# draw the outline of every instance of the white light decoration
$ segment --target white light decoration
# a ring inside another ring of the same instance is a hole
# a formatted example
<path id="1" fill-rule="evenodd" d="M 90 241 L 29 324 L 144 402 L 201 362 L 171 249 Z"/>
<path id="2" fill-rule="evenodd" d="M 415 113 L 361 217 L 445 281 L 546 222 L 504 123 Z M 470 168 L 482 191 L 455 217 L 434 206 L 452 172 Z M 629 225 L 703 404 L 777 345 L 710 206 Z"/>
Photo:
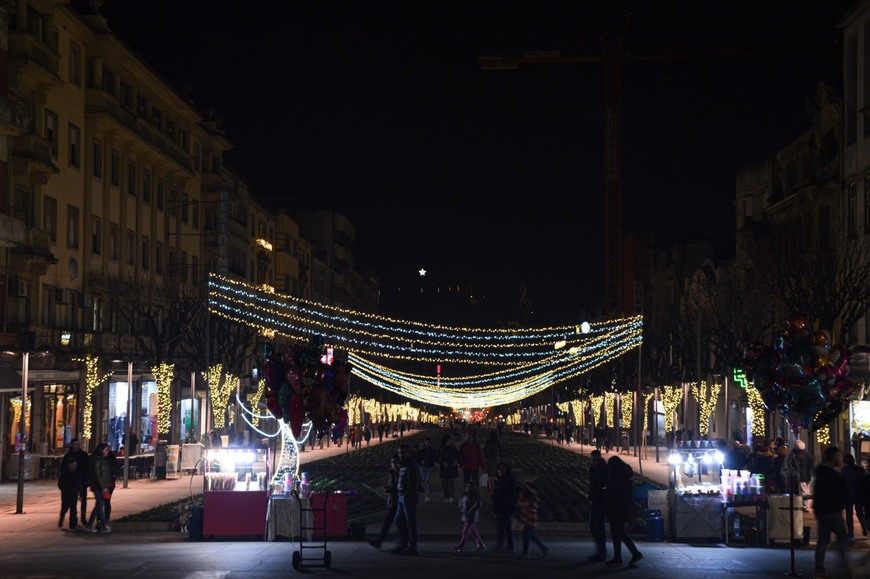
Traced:
<path id="1" fill-rule="evenodd" d="M 347 352 L 353 375 L 381 388 L 420 402 L 446 407 L 488 407 L 512 403 L 543 391 L 556 384 L 574 378 L 639 346 L 642 339 L 642 320 L 640 316 L 579 325 L 525 329 L 449 327 L 395 319 L 340 308 L 270 292 L 213 274 L 209 277 L 209 311 L 232 321 L 254 327 L 262 333 L 297 341 L 318 337 L 330 344 Z M 413 373 L 388 366 L 388 361 L 449 363 L 453 366 L 499 366 L 498 370 L 461 376 L 433 376 Z M 564 346 L 554 351 L 554 344 Z"/>

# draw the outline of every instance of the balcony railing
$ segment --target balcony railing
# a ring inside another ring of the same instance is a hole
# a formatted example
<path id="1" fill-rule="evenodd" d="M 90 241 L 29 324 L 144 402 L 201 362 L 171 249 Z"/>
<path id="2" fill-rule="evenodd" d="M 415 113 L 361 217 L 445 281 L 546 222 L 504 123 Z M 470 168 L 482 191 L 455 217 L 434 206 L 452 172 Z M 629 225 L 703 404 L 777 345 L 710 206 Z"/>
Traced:
<path id="1" fill-rule="evenodd" d="M 9 51 L 12 60 L 23 59 L 30 61 L 42 69 L 49 75 L 59 81 L 58 73 L 59 67 L 59 56 L 50 49 L 43 43 L 29 33 L 24 31 L 16 31 L 14 30 L 9 32 Z"/>

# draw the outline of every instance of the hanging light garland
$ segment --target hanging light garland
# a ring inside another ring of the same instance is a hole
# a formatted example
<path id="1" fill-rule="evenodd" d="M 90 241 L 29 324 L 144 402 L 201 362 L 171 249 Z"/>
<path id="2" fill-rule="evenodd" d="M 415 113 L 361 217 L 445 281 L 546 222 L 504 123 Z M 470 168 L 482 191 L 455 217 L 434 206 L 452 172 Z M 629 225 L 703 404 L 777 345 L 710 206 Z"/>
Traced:
<path id="1" fill-rule="evenodd" d="M 157 417 L 157 430 L 158 434 L 168 434 L 170 430 L 171 422 L 172 399 L 171 394 L 171 384 L 174 377 L 174 364 L 168 364 L 164 362 L 150 370 L 155 379 L 157 386 L 158 412 Z"/>
<path id="2" fill-rule="evenodd" d="M 665 420 L 665 431 L 670 433 L 673 429 L 673 421 L 674 413 L 681 403 L 683 398 L 683 389 L 681 385 L 666 385 L 661 388 L 662 399 L 661 400 L 664 408 Z"/>
<path id="3" fill-rule="evenodd" d="M 722 384 L 714 382 L 708 391 L 708 385 L 706 381 L 702 380 L 699 386 L 696 382 L 691 385 L 691 391 L 699 406 L 699 435 L 704 436 L 709 435 L 710 417 L 715 409 Z"/>
<path id="4" fill-rule="evenodd" d="M 74 361 L 84 364 L 85 370 L 85 385 L 86 387 L 84 399 L 82 436 L 85 440 L 90 441 L 92 434 L 93 410 L 93 393 L 96 388 L 111 376 L 111 372 L 101 373 L 99 369 L 99 356 L 95 356 L 88 352 L 84 358 L 75 358 Z"/>

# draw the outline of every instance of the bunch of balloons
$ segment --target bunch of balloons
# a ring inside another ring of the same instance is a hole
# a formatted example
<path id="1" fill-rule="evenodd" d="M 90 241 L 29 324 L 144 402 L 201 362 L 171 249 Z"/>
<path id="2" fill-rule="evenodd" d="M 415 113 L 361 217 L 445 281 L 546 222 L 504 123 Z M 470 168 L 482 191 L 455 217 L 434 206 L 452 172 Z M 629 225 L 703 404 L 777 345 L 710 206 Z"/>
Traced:
<path id="1" fill-rule="evenodd" d="M 801 428 L 808 428 L 812 433 L 827 425 L 845 410 L 856 387 L 847 379 L 851 352 L 842 345 L 832 345 L 830 334 L 822 330 L 812 330 L 804 316 L 796 315 L 788 318 L 786 325 L 774 338 L 770 347 L 756 343 L 747 349 L 743 362 L 745 373 L 760 393 L 766 408 L 771 411 L 779 410 L 786 418 L 796 436 Z"/>
<path id="2" fill-rule="evenodd" d="M 348 395 L 347 389 L 350 367 L 345 360 L 339 360 L 325 347 L 322 338 L 314 338 L 307 344 L 287 344 L 277 347 L 270 343 L 264 346 L 265 367 L 264 378 L 267 386 L 266 399 L 267 408 L 275 418 L 289 424 L 294 437 L 298 438 L 301 434 L 303 424 L 306 419 L 312 421 L 312 432 L 323 433 L 332 425 L 332 435 L 334 439 L 341 438 L 348 423 L 348 412 L 343 407 Z"/>

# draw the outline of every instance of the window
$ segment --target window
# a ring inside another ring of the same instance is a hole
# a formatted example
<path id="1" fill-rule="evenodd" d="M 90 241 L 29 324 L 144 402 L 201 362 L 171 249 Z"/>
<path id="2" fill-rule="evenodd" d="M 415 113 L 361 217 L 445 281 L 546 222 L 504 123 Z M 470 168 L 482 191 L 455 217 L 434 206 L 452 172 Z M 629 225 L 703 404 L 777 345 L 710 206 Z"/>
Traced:
<path id="1" fill-rule="evenodd" d="M 142 199 L 144 203 L 150 203 L 151 199 L 151 172 L 147 169 L 143 169 L 142 194 L 143 192 Z"/>
<path id="2" fill-rule="evenodd" d="M 180 254 L 179 273 L 180 271 L 179 279 L 183 282 L 188 282 L 187 254 L 187 253 L 181 250 Z"/>
<path id="3" fill-rule="evenodd" d="M 126 243 L 127 265 L 135 265 L 135 235 L 134 231 L 128 229 L 126 236 Z"/>
<path id="4" fill-rule="evenodd" d="M 81 86 L 82 69 L 82 57 L 81 48 L 75 44 L 71 43 L 70 46 L 69 56 L 70 60 L 69 65 L 69 82 L 78 86 Z"/>
<path id="5" fill-rule="evenodd" d="M 148 270 L 150 266 L 150 242 L 148 236 L 143 236 L 142 241 L 142 257 L 141 266 L 143 270 Z"/>
<path id="6" fill-rule="evenodd" d="M 45 109 L 45 138 L 49 143 L 51 150 L 52 157 L 56 160 L 58 152 L 58 126 L 59 124 L 58 115 L 52 111 Z"/>
<path id="7" fill-rule="evenodd" d="M 198 173 L 201 169 L 201 147 L 199 142 L 194 142 L 193 150 L 194 164 L 195 169 Z"/>
<path id="8" fill-rule="evenodd" d="M 119 256 L 119 226 L 114 223 L 110 223 L 109 240 L 109 257 L 114 260 L 117 260 Z"/>
<path id="9" fill-rule="evenodd" d="M 102 178 L 103 172 L 102 143 L 98 141 L 95 141 L 93 147 L 93 176 L 100 179 Z"/>
<path id="10" fill-rule="evenodd" d="M 93 216 L 92 237 L 92 253 L 95 255 L 100 255 L 102 247 L 102 240 L 101 231 L 102 225 L 100 217 Z"/>
<path id="11" fill-rule="evenodd" d="M 79 209 L 69 204 L 67 211 L 67 247 L 72 248 L 77 248 L 79 245 Z"/>
<path id="12" fill-rule="evenodd" d="M 80 167 L 81 147 L 80 141 L 81 139 L 81 130 L 75 125 L 71 123 L 69 125 L 69 164 L 74 167 Z"/>
<path id="13" fill-rule="evenodd" d="M 135 162 L 129 161 L 128 164 L 128 171 L 127 184 L 128 194 L 135 196 L 136 195 L 137 179 L 137 171 Z"/>
<path id="14" fill-rule="evenodd" d="M 163 272 L 162 261 L 163 263 L 163 250 L 161 242 L 156 242 L 155 247 L 155 269 L 158 274 L 162 274 Z"/>
<path id="15" fill-rule="evenodd" d="M 848 184 L 847 197 L 847 214 L 846 218 L 847 222 L 847 234 L 850 238 L 857 235 L 857 185 L 854 181 Z"/>
<path id="16" fill-rule="evenodd" d="M 164 182 L 162 178 L 157 178 L 157 185 L 156 198 L 157 208 L 161 210 L 164 208 Z"/>
<path id="17" fill-rule="evenodd" d="M 120 154 L 116 149 L 112 149 L 111 154 L 111 185 L 118 187 L 120 186 Z"/>
<path id="18" fill-rule="evenodd" d="M 43 201 L 43 214 L 42 225 L 43 229 L 49 233 L 52 242 L 57 242 L 57 202 L 54 198 L 46 196 Z"/>

